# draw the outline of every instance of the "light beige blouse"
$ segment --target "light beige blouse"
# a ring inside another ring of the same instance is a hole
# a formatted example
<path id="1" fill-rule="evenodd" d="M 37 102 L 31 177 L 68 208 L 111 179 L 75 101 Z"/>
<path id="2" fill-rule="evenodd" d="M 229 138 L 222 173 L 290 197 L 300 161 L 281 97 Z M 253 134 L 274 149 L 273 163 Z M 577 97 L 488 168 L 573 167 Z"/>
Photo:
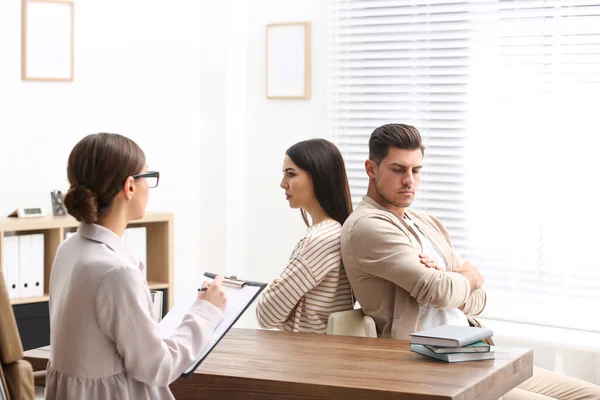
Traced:
<path id="1" fill-rule="evenodd" d="M 49 300 L 51 332 L 51 350 L 46 383 L 46 399 L 174 399 L 168 387 L 199 355 L 210 339 L 214 328 L 222 321 L 223 312 L 205 300 L 196 301 L 173 336 L 167 339 L 161 338 L 159 325 L 155 322 L 150 294 L 143 273 L 144 267 L 119 237 L 106 228 L 92 224 L 82 224 L 75 235 L 63 242 L 57 252 L 51 274 Z"/>

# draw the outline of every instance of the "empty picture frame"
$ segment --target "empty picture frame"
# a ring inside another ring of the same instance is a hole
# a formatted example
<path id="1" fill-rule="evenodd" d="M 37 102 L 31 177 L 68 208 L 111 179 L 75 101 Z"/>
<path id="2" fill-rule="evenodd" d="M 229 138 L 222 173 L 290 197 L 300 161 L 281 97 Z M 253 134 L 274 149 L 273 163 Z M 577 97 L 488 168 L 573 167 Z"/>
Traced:
<path id="1" fill-rule="evenodd" d="M 267 25 L 266 40 L 266 98 L 271 99 L 308 99 L 310 95 L 311 64 L 310 55 L 310 23 L 306 22 L 280 23 Z"/>
<path id="2" fill-rule="evenodd" d="M 22 0 L 22 45 L 21 66 L 22 80 L 31 81 L 72 81 L 74 65 L 74 5 L 72 1 L 62 0 Z"/>

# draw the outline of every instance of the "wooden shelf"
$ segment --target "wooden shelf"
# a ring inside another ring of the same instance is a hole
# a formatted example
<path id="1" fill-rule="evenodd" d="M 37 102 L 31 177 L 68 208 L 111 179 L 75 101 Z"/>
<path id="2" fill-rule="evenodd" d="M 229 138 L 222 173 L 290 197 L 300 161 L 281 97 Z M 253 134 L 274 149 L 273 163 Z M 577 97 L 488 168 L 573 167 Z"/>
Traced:
<path id="1" fill-rule="evenodd" d="M 49 299 L 49 297 L 46 293 L 46 295 L 35 297 L 31 297 L 15 298 L 11 299 L 11 304 L 14 305 L 30 304 L 32 303 L 47 302 Z"/>
<path id="2" fill-rule="evenodd" d="M 163 289 L 167 289 L 169 288 L 169 284 L 167 283 L 155 282 L 151 282 L 149 281 L 148 283 L 149 289 L 154 290 Z"/>
<path id="3" fill-rule="evenodd" d="M 46 293 L 46 295 L 34 297 L 29 297 L 17 298 L 11 299 L 11 305 L 18 305 L 29 304 L 33 303 L 46 302 L 49 300 L 49 297 Z M 169 284 L 162 282 L 148 282 L 149 289 L 156 290 L 169 289 Z"/>
<path id="4" fill-rule="evenodd" d="M 173 305 L 174 300 L 173 281 L 173 214 L 164 212 L 146 212 L 145 216 L 139 220 L 130 222 L 128 227 L 146 227 L 146 242 L 147 276 L 149 288 L 155 290 L 166 290 L 166 306 L 168 311 Z M 65 238 L 66 232 L 75 232 L 80 223 L 74 218 L 70 216 L 25 218 L 0 217 L 0 273 L 3 273 L 3 244 L 5 235 L 20 235 L 34 233 L 42 233 L 44 237 L 44 292 L 45 296 L 17 298 L 11 299 L 11 304 L 16 305 L 48 302 L 49 280 L 51 270 L 58 247 Z"/>
<path id="5" fill-rule="evenodd" d="M 80 223 L 74 218 L 70 216 L 48 216 L 46 217 L 20 218 L 4 217 L 0 217 L 0 231 L 21 232 L 19 231 L 40 230 L 62 228 L 77 228 Z M 146 215 L 140 220 L 130 222 L 128 226 L 142 226 L 148 223 L 159 222 L 172 221 L 173 217 L 172 213 L 158 212 L 146 212 Z"/>

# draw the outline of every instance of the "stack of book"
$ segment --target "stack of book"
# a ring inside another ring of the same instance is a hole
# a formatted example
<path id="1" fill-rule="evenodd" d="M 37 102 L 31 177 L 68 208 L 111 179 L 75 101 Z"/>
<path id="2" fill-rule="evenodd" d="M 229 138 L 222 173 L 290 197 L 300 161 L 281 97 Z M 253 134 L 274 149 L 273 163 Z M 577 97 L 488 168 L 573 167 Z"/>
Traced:
<path id="1" fill-rule="evenodd" d="M 457 362 L 494 359 L 494 354 L 493 347 L 483 342 L 493 335 L 492 329 L 487 328 L 447 325 L 437 327 L 428 329 L 410 334 L 411 338 L 411 351 L 440 360 L 448 362 Z"/>

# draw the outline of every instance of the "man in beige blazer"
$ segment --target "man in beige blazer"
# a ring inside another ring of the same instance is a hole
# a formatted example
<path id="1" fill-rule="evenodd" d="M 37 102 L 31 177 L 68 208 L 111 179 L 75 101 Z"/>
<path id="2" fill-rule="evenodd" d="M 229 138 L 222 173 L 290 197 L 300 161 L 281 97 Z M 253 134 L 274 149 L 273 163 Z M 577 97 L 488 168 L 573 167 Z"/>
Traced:
<path id="1" fill-rule="evenodd" d="M 379 337 L 408 339 L 411 332 L 446 324 L 459 325 L 477 325 L 472 317 L 482 312 L 486 302 L 486 293 L 482 288 L 483 276 L 469 261 L 463 261 L 453 248 L 448 231 L 436 217 L 407 208 L 412 204 L 419 186 L 424 152 L 420 134 L 416 128 L 401 124 L 388 124 L 375 129 L 369 141 L 369 159 L 364 163 L 369 182 L 367 195 L 343 225 L 341 240 L 342 257 L 346 272 L 356 297 L 365 313 L 374 318 Z M 600 388 L 589 383 L 535 368 L 533 377 L 505 396 L 503 400 L 582 399 L 600 398 Z"/>
<path id="2" fill-rule="evenodd" d="M 420 324 L 421 306 L 440 309 L 459 309 L 463 315 L 455 314 L 448 320 L 441 315 L 443 322 L 468 325 L 466 315 L 477 315 L 485 308 L 486 293 L 482 288 L 483 278 L 477 269 L 467 261 L 462 261 L 453 249 L 448 232 L 437 219 L 429 215 L 409 209 L 419 186 L 424 150 L 419 132 L 413 127 L 399 124 L 389 124 L 376 129 L 369 142 L 370 156 L 365 165 L 369 180 L 369 187 L 367 195 L 344 224 L 342 232 L 342 255 L 345 268 L 357 299 L 366 313 L 374 318 L 379 336 L 400 339 L 408 339 L 411 332 L 431 327 Z M 427 265 L 419 255 L 423 253 L 423 235 L 430 240 L 435 254 L 426 254 L 432 261 Z M 442 268 L 433 260 L 438 255 L 439 264 L 447 264 Z"/>

